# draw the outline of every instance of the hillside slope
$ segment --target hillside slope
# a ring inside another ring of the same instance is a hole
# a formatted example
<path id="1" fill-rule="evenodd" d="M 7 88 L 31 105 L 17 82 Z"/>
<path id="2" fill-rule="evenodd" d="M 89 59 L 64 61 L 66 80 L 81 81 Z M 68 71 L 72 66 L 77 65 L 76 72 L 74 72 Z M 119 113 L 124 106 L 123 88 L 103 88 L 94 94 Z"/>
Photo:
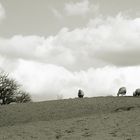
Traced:
<path id="1" fill-rule="evenodd" d="M 18 140 L 27 139 L 25 140 L 36 139 L 40 140 L 49 139 L 73 139 L 77 140 L 80 139 L 95 139 L 107 140 L 111 139 L 115 140 L 121 139 L 123 140 L 140 139 L 140 133 L 139 135 L 140 125 L 140 98 L 132 97 L 98 97 L 94 98 L 73 99 L 50 101 L 36 103 L 20 104 L 11 105 L 7 106 L 0 106 L 0 139 L 9 140 Z"/>

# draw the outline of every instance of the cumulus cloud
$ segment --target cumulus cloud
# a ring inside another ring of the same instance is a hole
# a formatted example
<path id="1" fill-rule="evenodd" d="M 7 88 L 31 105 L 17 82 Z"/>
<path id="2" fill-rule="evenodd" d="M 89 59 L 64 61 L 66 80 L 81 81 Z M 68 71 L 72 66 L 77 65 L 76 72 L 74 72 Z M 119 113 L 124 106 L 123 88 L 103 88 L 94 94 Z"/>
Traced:
<path id="1" fill-rule="evenodd" d="M 1 3 L 0 4 L 0 20 L 4 18 L 5 18 L 5 10 Z"/>
<path id="2" fill-rule="evenodd" d="M 65 67 L 74 71 L 83 69 L 87 69 L 91 67 L 103 67 L 106 65 L 125 66 L 129 66 L 140 65 L 139 61 L 140 43 L 140 18 L 130 19 L 132 18 L 125 17 L 119 14 L 115 17 L 106 17 L 108 18 L 99 17 L 92 20 L 88 23 L 86 27 L 82 28 L 78 28 L 71 31 L 67 28 L 63 28 L 56 36 L 51 36 L 46 38 L 37 36 L 24 36 L 18 35 L 11 38 L 7 39 L 0 38 L 0 55 L 6 58 L 13 59 L 21 58 L 28 60 L 33 60 L 44 63 L 48 63 Z"/>
<path id="3" fill-rule="evenodd" d="M 88 13 L 92 11 L 93 12 L 97 12 L 99 8 L 99 6 L 97 5 L 92 5 L 94 4 L 90 5 L 90 2 L 87 0 L 82 0 L 82 1 L 74 3 L 75 2 L 66 3 L 65 6 L 64 10 L 65 10 L 67 15 L 71 16 L 76 15 L 82 15 L 82 16 L 87 14 Z"/>
<path id="4" fill-rule="evenodd" d="M 72 16 L 70 17 L 78 16 L 85 17 L 87 18 L 92 17 L 99 14 L 99 6 L 98 4 L 94 4 L 92 3 L 88 0 L 81 0 L 83 1 L 75 2 L 69 2 L 65 3 L 64 8 L 58 10 L 57 8 L 52 8 L 51 11 L 55 17 L 59 19 L 64 19 L 62 18 L 69 16 L 67 17 Z"/>
<path id="5" fill-rule="evenodd" d="M 20 84 L 24 85 L 23 88 L 30 92 L 32 96 L 34 101 L 40 101 L 52 99 L 56 99 L 60 95 L 64 98 L 73 98 L 77 97 L 77 93 L 79 88 L 84 90 L 85 94 L 86 97 L 101 96 L 116 95 L 118 90 L 121 86 L 126 86 L 127 88 L 127 95 L 132 95 L 132 94 L 135 89 L 136 88 L 140 86 L 138 81 L 139 81 L 140 76 L 139 71 L 140 71 L 140 67 L 119 68 L 107 66 L 103 68 L 90 68 L 87 70 L 82 70 L 78 72 L 72 72 L 68 70 L 63 67 L 58 66 L 49 64 L 44 65 L 44 64 L 39 63 L 31 61 L 19 60 L 19 63 L 17 67 L 11 74 L 11 76 L 17 79 L 20 83 Z"/>
<path id="6" fill-rule="evenodd" d="M 119 14 L 115 17 L 105 17 L 107 18 L 101 16 L 97 18 L 91 19 L 87 25 L 83 28 L 78 28 L 70 31 L 68 28 L 64 28 L 56 34 L 58 35 L 46 37 L 48 38 L 37 36 L 27 36 L 17 35 L 13 37 L 8 39 L 0 38 L 0 67 L 7 71 L 21 83 L 27 91 L 30 91 L 34 99 L 37 100 L 56 99 L 57 95 L 63 95 L 64 98 L 68 98 L 77 96 L 77 89 L 82 88 L 85 92 L 87 96 L 95 96 L 104 95 L 115 94 L 120 86 L 128 86 L 128 94 L 131 94 L 135 87 L 139 87 L 140 86 L 138 82 L 140 78 L 139 72 L 140 70 L 139 54 L 140 50 L 140 18 L 130 18 Z"/>

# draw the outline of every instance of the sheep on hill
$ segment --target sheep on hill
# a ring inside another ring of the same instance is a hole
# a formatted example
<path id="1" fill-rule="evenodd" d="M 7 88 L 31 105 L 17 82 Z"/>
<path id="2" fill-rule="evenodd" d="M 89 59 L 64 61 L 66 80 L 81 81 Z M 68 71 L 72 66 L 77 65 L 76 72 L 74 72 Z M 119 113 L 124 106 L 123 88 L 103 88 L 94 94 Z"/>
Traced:
<path id="1" fill-rule="evenodd" d="M 126 87 L 121 87 L 118 91 L 117 96 L 122 95 L 122 96 L 126 94 Z"/>
<path id="2" fill-rule="evenodd" d="M 83 98 L 84 97 L 84 93 L 80 88 L 78 91 L 78 96 L 79 98 Z"/>
<path id="3" fill-rule="evenodd" d="M 138 88 L 133 92 L 133 96 L 140 96 L 140 88 Z"/>

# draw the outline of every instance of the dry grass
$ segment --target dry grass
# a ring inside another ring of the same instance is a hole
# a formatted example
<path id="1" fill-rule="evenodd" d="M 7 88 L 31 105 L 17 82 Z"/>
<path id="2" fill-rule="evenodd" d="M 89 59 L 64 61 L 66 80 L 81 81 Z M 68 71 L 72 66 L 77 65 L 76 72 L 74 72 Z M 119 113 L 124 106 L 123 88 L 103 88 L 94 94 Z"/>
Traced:
<path id="1" fill-rule="evenodd" d="M 132 97 L 97 97 L 95 98 L 73 99 L 42 102 L 36 103 L 20 104 L 5 106 L 0 106 L 0 140 L 48 140 L 53 140 L 57 139 L 68 140 L 94 140 L 92 139 L 99 140 L 140 140 L 140 134 L 139 132 L 140 128 L 140 98 Z"/>

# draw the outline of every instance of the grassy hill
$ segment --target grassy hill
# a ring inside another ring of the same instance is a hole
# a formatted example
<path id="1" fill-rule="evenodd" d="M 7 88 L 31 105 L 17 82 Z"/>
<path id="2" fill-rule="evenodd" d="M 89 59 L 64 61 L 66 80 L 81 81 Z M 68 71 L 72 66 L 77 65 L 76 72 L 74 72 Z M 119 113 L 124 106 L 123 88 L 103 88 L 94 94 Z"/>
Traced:
<path id="1" fill-rule="evenodd" d="M 94 98 L 72 99 L 60 100 L 41 102 L 22 104 L 16 104 L 4 106 L 0 106 L 0 140 L 30 140 L 35 139 L 39 140 L 54 139 L 71 139 L 77 140 L 86 139 L 91 140 L 95 139 L 108 140 L 112 139 L 115 140 L 121 139 L 123 140 L 140 139 L 140 132 L 139 134 L 140 126 L 140 98 L 132 97 L 96 97 Z"/>

